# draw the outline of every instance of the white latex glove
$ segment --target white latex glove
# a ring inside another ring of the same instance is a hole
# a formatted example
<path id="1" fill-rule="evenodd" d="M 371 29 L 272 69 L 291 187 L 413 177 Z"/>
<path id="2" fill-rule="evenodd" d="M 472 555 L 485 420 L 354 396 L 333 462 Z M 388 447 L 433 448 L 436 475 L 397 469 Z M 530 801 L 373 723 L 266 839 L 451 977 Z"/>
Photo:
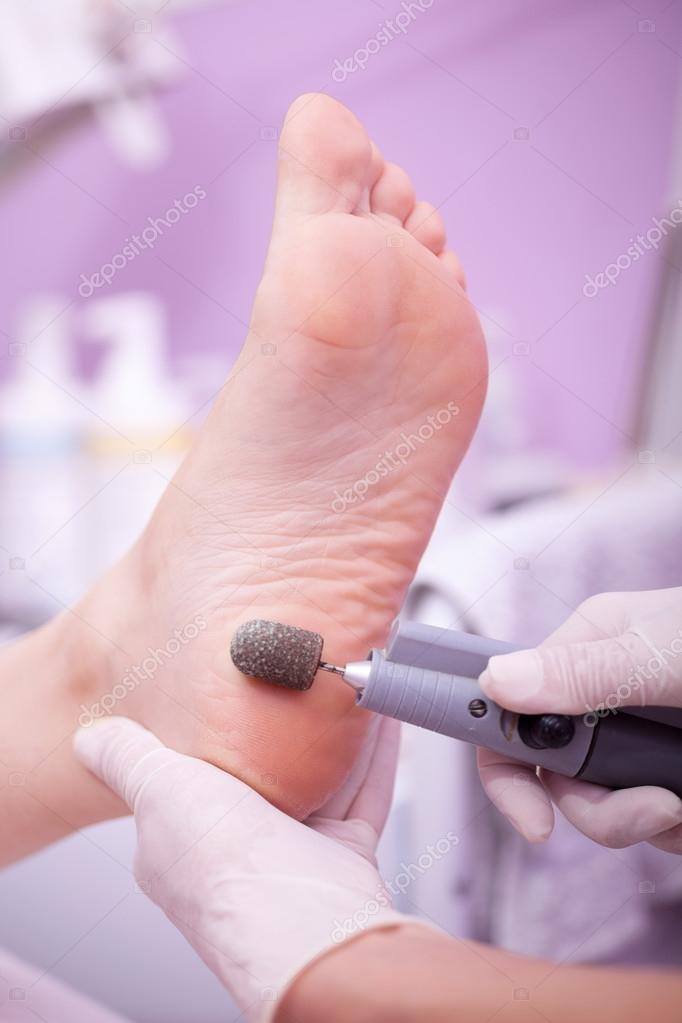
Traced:
<path id="1" fill-rule="evenodd" d="M 377 719 L 350 778 L 328 805 L 303 824 L 281 812 L 245 784 L 208 763 L 171 751 L 140 725 L 128 719 L 110 717 L 76 733 L 75 750 L 82 762 L 123 798 L 135 815 L 138 841 L 133 872 L 139 885 L 165 912 L 252 1020 L 272 1020 L 277 1002 L 298 972 L 323 953 L 363 929 L 404 924 L 407 919 L 392 910 L 375 863 L 375 851 L 391 802 L 399 738 L 397 722 Z"/>
<path id="2" fill-rule="evenodd" d="M 479 681 L 487 696 L 510 710 L 527 713 L 552 712 L 578 714 L 602 714 L 628 706 L 661 706 L 682 707 L 682 587 L 658 591 L 607 593 L 588 599 L 540 648 L 493 657 Z M 646 840 L 668 852 L 682 853 L 682 800 L 665 789 L 650 786 L 614 791 L 542 770 L 536 775 L 535 770 L 486 750 L 479 750 L 479 772 L 489 798 L 529 841 L 542 841 L 550 835 L 554 822 L 552 802 L 577 829 L 600 844 L 617 849 Z"/>

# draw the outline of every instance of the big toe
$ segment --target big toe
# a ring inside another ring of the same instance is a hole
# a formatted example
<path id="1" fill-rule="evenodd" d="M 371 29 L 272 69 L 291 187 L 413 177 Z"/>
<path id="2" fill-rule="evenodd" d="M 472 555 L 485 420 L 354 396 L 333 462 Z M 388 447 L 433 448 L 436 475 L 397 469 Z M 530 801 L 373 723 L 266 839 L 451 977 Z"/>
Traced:
<path id="1" fill-rule="evenodd" d="M 375 162 L 373 148 L 364 127 L 345 106 L 325 94 L 310 93 L 299 97 L 288 110 L 280 137 L 277 209 L 278 213 L 318 214 L 332 211 L 351 212 L 356 209 L 371 183 Z"/>

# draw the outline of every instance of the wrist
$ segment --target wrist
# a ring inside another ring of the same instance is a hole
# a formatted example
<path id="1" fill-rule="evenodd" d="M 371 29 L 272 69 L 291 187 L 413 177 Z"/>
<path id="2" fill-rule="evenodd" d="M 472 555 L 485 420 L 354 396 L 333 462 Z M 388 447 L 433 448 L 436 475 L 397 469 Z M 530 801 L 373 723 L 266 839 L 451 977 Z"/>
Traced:
<path id="1" fill-rule="evenodd" d="M 112 685 L 118 659 L 123 657 L 121 608 L 130 609 L 130 601 L 123 600 L 126 569 L 116 569 L 72 610 L 64 611 L 45 625 L 0 649 L 0 681 L 3 686 L 3 713 L 0 722 L 0 758 L 5 767 L 4 786 L 0 791 L 0 811 L 3 815 L 3 839 L 0 849 L 0 861 L 7 863 L 88 824 L 127 813 L 124 804 L 74 758 L 71 740 L 87 709 L 93 706 Z"/>
<path id="2" fill-rule="evenodd" d="M 104 696 L 112 691 L 127 655 L 126 646 L 132 636 L 132 623 L 136 620 L 131 568 L 127 557 L 113 567 L 82 599 L 73 609 L 67 610 L 25 639 L 31 647 L 30 656 L 36 667 L 36 698 L 48 698 L 51 714 L 44 724 L 43 743 L 46 747 L 44 760 L 34 774 L 49 797 L 49 805 L 60 813 L 67 831 L 127 813 L 127 809 L 116 796 L 77 761 L 72 751 L 72 739 L 77 728 L 93 723 L 93 709 L 102 705 Z"/>
<path id="3" fill-rule="evenodd" d="M 271 1023 L 317 1023 L 323 1005 L 328 1023 L 342 1023 L 351 1018 L 357 1023 L 408 1023 L 421 1017 L 426 1003 L 423 989 L 405 993 L 399 981 L 400 961 L 426 956 L 431 945 L 436 942 L 440 945 L 447 938 L 434 929 L 406 917 L 395 926 L 371 929 L 329 950 L 301 971 L 284 994 Z"/>

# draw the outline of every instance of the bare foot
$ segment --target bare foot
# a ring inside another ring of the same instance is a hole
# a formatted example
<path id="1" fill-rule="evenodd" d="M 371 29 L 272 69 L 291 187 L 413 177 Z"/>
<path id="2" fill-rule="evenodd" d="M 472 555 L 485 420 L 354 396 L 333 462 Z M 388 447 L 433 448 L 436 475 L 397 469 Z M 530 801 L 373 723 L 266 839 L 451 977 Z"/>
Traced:
<path id="1" fill-rule="evenodd" d="M 122 645 L 142 662 L 149 646 L 166 650 L 174 631 L 199 623 L 148 681 L 142 681 L 110 709 L 138 718 L 169 744 L 207 759 L 240 776 L 284 808 L 304 817 L 341 783 L 366 732 L 368 717 L 353 707 L 353 693 L 331 676 L 320 677 L 309 693 L 287 693 L 241 676 L 230 663 L 228 649 L 236 625 L 251 617 L 270 617 L 320 631 L 326 638 L 325 655 L 340 661 L 362 657 L 372 645 L 381 645 L 415 571 L 452 478 L 475 428 L 485 392 L 486 361 L 478 320 L 465 294 L 457 257 L 447 249 L 442 219 L 427 203 L 418 203 L 407 174 L 382 158 L 353 114 L 325 95 L 305 95 L 291 107 L 282 132 L 277 200 L 272 240 L 245 345 L 193 449 L 167 491 L 137 547 L 89 599 L 91 617 L 123 586 L 131 613 L 122 610 Z M 116 663 L 106 691 L 129 667 L 124 659 Z"/>

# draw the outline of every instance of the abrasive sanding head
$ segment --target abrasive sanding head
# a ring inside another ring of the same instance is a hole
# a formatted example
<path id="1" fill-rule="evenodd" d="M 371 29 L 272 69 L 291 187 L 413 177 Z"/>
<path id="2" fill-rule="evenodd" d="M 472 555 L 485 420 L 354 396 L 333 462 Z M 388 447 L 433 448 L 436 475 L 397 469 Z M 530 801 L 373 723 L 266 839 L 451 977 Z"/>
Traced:
<path id="1" fill-rule="evenodd" d="M 233 663 L 244 674 L 265 680 L 278 685 L 297 690 L 306 690 L 311 687 L 320 663 L 324 638 L 319 634 L 298 627 L 265 620 L 257 619 L 242 624 L 235 633 L 230 646 L 230 652 Z"/>

